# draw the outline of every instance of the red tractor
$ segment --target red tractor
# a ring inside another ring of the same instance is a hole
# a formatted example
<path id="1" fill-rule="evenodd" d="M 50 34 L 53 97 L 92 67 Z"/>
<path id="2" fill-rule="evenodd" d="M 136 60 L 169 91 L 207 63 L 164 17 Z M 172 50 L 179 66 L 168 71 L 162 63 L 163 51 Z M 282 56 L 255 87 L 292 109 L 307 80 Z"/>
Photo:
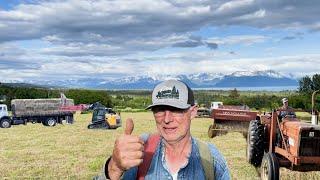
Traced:
<path id="1" fill-rule="evenodd" d="M 247 139 L 247 159 L 249 163 L 257 167 L 261 165 L 261 179 L 266 180 L 279 179 L 279 168 L 282 167 L 295 171 L 320 171 L 320 125 L 302 122 L 293 115 L 288 115 L 283 118 L 279 117 L 279 112 L 285 110 L 279 109 L 270 113 L 259 116 L 258 118 L 250 122 Z M 315 114 L 319 114 L 314 109 Z"/>

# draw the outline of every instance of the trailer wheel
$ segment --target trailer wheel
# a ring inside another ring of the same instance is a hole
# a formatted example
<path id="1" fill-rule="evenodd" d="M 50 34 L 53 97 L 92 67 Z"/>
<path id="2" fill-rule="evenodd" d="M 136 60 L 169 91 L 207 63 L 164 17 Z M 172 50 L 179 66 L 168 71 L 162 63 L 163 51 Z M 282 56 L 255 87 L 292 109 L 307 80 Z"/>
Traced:
<path id="1" fill-rule="evenodd" d="M 261 168 L 261 179 L 264 180 L 279 180 L 279 163 L 277 158 L 274 153 L 265 153 L 262 161 Z"/>
<path id="2" fill-rule="evenodd" d="M 214 136 L 213 125 L 211 124 L 208 129 L 208 136 L 209 138 L 213 138 Z"/>
<path id="3" fill-rule="evenodd" d="M 45 123 L 46 125 L 51 127 L 55 126 L 57 122 L 55 118 L 49 117 L 51 118 L 47 118 Z"/>
<path id="4" fill-rule="evenodd" d="M 256 167 L 260 166 L 263 157 L 264 149 L 264 127 L 260 122 L 260 120 L 252 120 L 249 125 L 247 137 L 247 149 L 246 153 L 247 159 L 248 162 Z"/>
<path id="5" fill-rule="evenodd" d="M 10 128 L 11 126 L 10 120 L 8 119 L 2 119 L 0 122 L 0 127 L 3 128 Z"/>

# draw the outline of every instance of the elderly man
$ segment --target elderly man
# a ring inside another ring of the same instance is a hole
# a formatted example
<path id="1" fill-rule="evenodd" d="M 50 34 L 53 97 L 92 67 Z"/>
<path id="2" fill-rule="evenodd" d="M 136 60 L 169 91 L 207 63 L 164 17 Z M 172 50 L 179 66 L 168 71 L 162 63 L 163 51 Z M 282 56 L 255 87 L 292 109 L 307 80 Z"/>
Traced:
<path id="1" fill-rule="evenodd" d="M 282 100 L 283 106 L 281 108 L 280 112 L 278 113 L 279 115 L 279 119 L 281 119 L 281 120 L 287 115 L 291 115 L 295 117 L 295 113 L 293 108 L 289 106 L 288 105 L 288 100 L 287 98 L 283 98 Z"/>
<path id="2" fill-rule="evenodd" d="M 107 161 L 104 168 L 104 172 L 105 178 L 116 179 L 174 179 L 172 180 L 181 179 L 230 179 L 230 174 L 225 160 L 213 144 L 207 144 L 192 137 L 190 131 L 191 119 L 195 117 L 197 113 L 197 107 L 194 102 L 194 98 L 192 90 L 183 82 L 175 80 L 168 80 L 157 85 L 154 89 L 152 95 L 152 104 L 146 108 L 152 110 L 156 124 L 157 130 L 157 134 L 138 136 L 131 135 L 133 128 L 133 121 L 129 118 L 126 123 L 125 134 L 118 137 L 115 143 L 112 155 Z"/>

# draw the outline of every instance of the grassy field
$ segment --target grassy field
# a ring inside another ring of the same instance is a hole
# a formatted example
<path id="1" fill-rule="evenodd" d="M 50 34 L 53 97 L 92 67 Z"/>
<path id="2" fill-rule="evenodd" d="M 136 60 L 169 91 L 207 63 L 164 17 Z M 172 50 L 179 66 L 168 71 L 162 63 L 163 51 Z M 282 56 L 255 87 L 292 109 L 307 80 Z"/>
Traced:
<path id="1" fill-rule="evenodd" d="M 33 124 L 14 126 L 9 129 L 0 129 L 0 178 L 7 179 L 92 179 L 92 177 L 100 173 L 106 158 L 111 154 L 115 138 L 124 131 L 122 127 L 115 130 L 88 130 L 87 126 L 90 121 L 91 114 L 76 114 L 76 122 L 72 125 L 61 125 L 59 124 L 55 127 L 46 127 L 41 124 Z M 197 118 L 192 121 L 192 134 L 196 137 L 204 141 L 210 142 L 215 144 L 226 158 L 231 172 L 232 179 L 259 179 L 259 175 L 258 170 L 247 163 L 245 156 L 246 142 L 242 135 L 238 133 L 232 133 L 212 139 L 207 138 L 207 129 L 211 122 L 211 119 Z M 147 112 L 142 112 L 138 113 L 121 113 L 123 120 L 129 117 L 133 117 L 135 124 L 135 128 L 133 133 L 138 135 L 144 133 L 155 132 L 155 124 L 151 113 Z M 320 172 L 311 172 L 305 173 L 293 172 L 285 169 L 281 169 L 281 179 L 320 179 Z"/>

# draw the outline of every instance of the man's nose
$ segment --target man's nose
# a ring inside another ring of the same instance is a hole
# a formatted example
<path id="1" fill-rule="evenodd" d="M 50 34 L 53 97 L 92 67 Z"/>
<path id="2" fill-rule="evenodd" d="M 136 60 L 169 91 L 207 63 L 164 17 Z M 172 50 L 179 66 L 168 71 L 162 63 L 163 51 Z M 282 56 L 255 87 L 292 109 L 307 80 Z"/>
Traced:
<path id="1" fill-rule="evenodd" d="M 168 110 L 167 111 L 166 109 L 165 114 L 164 122 L 167 123 L 171 122 L 172 120 L 171 112 Z"/>

